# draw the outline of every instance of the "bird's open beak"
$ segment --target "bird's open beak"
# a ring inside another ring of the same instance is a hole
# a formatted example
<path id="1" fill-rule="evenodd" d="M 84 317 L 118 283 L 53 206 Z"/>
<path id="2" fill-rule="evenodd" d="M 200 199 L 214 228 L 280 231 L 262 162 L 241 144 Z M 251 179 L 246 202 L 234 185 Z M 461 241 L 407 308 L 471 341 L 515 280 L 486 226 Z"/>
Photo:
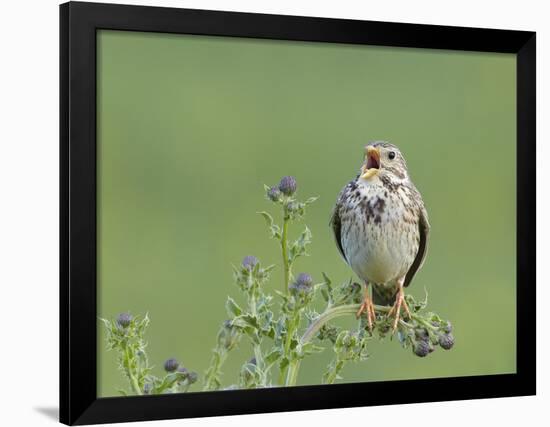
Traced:
<path id="1" fill-rule="evenodd" d="M 361 179 L 369 179 L 378 174 L 380 167 L 380 153 L 379 149 L 371 146 L 366 147 L 365 163 L 362 167 L 362 172 Z"/>

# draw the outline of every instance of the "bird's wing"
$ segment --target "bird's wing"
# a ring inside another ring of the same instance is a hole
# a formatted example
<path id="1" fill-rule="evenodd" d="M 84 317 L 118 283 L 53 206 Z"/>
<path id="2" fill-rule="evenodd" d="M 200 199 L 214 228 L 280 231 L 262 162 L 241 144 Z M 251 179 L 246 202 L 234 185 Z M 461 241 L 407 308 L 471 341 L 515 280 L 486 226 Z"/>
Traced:
<path id="1" fill-rule="evenodd" d="M 420 240 L 419 244 L 419 248 L 417 254 L 413 263 L 410 268 L 405 277 L 404 286 L 408 286 L 411 282 L 416 273 L 422 266 L 426 256 L 428 248 L 428 242 L 430 227 L 427 212 L 422 202 L 420 207 L 419 214 L 419 219 L 418 223 Z"/>
<path id="2" fill-rule="evenodd" d="M 342 245 L 341 240 L 341 219 L 339 215 L 339 209 L 340 205 L 341 195 L 340 195 L 336 204 L 334 207 L 329 223 L 330 226 L 333 232 L 333 235 L 338 249 L 343 259 L 347 262 Z"/>

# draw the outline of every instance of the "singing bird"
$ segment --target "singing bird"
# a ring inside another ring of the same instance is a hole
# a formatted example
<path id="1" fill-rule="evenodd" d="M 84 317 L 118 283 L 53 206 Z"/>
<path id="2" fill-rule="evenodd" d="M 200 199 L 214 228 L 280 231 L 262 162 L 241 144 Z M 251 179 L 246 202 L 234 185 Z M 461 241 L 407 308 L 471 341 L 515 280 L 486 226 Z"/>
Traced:
<path id="1" fill-rule="evenodd" d="M 358 317 L 365 312 L 370 330 L 376 318 L 373 304 L 392 306 L 387 316 L 393 316 L 392 332 L 396 330 L 402 310 L 410 317 L 410 312 L 404 297 L 404 291 L 423 264 L 426 256 L 430 226 L 426 209 L 421 195 L 409 177 L 405 160 L 399 149 L 393 144 L 383 141 L 374 141 L 365 146 L 365 157 L 358 176 L 341 190 L 331 216 L 330 223 L 339 252 L 358 277 L 365 283 L 364 300 L 357 313 Z M 369 285 L 372 285 L 372 298 L 369 294 Z"/>

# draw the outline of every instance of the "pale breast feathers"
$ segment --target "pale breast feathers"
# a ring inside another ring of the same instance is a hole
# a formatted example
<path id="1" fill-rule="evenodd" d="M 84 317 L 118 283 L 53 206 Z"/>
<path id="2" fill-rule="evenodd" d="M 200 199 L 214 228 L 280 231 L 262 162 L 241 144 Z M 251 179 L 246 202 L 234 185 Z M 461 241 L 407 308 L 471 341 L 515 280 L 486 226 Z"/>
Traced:
<path id="1" fill-rule="evenodd" d="M 383 187 L 364 189 L 353 180 L 341 190 L 330 219 L 330 223 L 338 250 L 344 259 L 361 279 L 370 281 L 391 280 L 405 276 L 404 286 L 409 285 L 417 271 L 421 268 L 426 256 L 430 228 L 426 210 L 420 195 L 414 185 L 396 186 L 392 188 Z"/>

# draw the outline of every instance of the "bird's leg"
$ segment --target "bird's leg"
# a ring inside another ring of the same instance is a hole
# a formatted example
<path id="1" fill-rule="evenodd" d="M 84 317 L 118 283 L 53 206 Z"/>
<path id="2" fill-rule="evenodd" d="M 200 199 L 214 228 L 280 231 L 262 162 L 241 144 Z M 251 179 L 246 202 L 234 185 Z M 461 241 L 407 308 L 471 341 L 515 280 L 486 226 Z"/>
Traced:
<path id="1" fill-rule="evenodd" d="M 366 282 L 365 287 L 364 298 L 362 303 L 359 309 L 356 314 L 357 318 L 358 318 L 362 315 L 365 311 L 367 316 L 368 330 L 372 330 L 376 317 L 374 307 L 368 288 L 368 282 Z"/>
<path id="2" fill-rule="evenodd" d="M 404 310 L 409 318 L 412 317 L 408 306 L 405 300 L 405 296 L 403 288 L 404 277 L 398 281 L 399 289 L 396 296 L 396 300 L 394 304 L 388 313 L 388 317 L 395 315 L 392 327 L 392 335 L 396 331 L 401 315 L 401 309 L 405 309 Z"/>

